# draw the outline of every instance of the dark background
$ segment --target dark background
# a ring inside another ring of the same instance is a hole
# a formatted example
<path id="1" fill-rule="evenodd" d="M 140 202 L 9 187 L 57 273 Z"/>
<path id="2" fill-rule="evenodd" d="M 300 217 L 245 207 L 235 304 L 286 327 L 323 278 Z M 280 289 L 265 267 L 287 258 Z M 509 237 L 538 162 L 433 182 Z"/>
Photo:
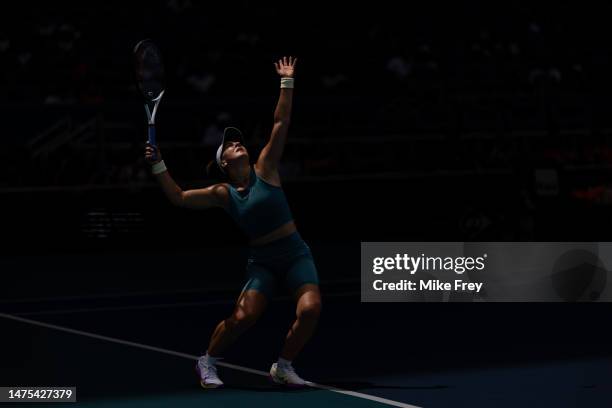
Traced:
<path id="1" fill-rule="evenodd" d="M 525 360 L 609 354 L 609 305 L 541 304 L 359 304 L 359 242 L 367 241 L 610 241 L 612 191 L 610 187 L 612 122 L 611 6 L 561 2 L 551 6 L 512 2 L 402 3 L 382 1 L 360 4 L 310 2 L 271 4 L 254 1 L 204 2 L 166 1 L 6 3 L 0 18 L 0 112 L 3 140 L 0 152 L 3 306 L 6 312 L 67 307 L 52 302 L 22 303 L 17 300 L 83 296 L 69 307 L 109 305 L 87 296 L 148 291 L 177 291 L 189 288 L 219 289 L 222 299 L 232 299 L 243 285 L 244 238 L 222 211 L 195 212 L 171 207 L 157 187 L 143 158 L 146 124 L 141 98 L 133 84 L 131 51 L 137 41 L 152 37 L 164 52 L 169 84 L 158 114 L 158 138 L 165 161 L 176 181 L 186 189 L 210 185 L 203 169 L 215 150 L 224 126 L 239 126 L 245 133 L 253 158 L 269 136 L 279 85 L 272 63 L 283 54 L 299 56 L 292 123 L 282 169 L 283 183 L 300 232 L 312 248 L 321 277 L 324 298 L 348 293 L 345 304 L 331 307 L 322 327 L 338 325 L 352 329 L 350 342 L 316 340 L 316 351 L 346 361 L 364 350 L 385 350 L 370 354 L 369 367 L 384 370 Z M 472 354 L 458 353 L 444 347 L 449 341 L 467 348 Z M 428 352 L 395 353 L 413 342 Z M 210 328 L 202 328 L 203 344 Z"/>
<path id="2" fill-rule="evenodd" d="M 228 221 L 214 212 L 193 214 L 170 208 L 156 188 L 142 157 L 142 145 L 146 130 L 141 100 L 133 85 L 131 48 L 142 37 L 153 37 L 165 53 L 169 88 L 158 117 L 160 145 L 173 176 L 186 188 L 210 184 L 203 173 L 225 125 L 239 125 L 247 135 L 253 158 L 269 135 L 279 84 L 271 62 L 285 54 L 296 54 L 300 58 L 291 135 L 282 167 L 287 192 L 302 232 L 309 240 L 605 240 L 610 223 L 609 206 L 610 56 L 606 7 L 587 8 L 570 2 L 549 6 L 464 2 L 450 6 L 439 2 L 399 7 L 388 1 L 369 6 L 315 3 L 276 6 L 248 1 L 214 5 L 187 1 L 137 2 L 121 4 L 114 2 L 90 4 L 22 2 L 4 10 L 0 32 L 1 100 L 4 139 L 0 183 L 6 230 L 18 251 L 25 241 L 43 250 L 74 249 L 74 245 L 95 250 L 123 239 L 149 249 L 153 230 L 156 247 L 197 249 L 214 241 L 238 240 L 234 230 L 218 238 Z M 97 216 L 109 222 L 95 230 Z"/>

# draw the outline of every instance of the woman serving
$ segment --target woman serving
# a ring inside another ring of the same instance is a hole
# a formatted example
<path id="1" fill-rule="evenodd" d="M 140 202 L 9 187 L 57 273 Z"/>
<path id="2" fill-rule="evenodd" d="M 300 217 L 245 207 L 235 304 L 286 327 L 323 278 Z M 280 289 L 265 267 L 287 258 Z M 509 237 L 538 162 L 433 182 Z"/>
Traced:
<path id="1" fill-rule="evenodd" d="M 247 265 L 247 281 L 237 301 L 233 313 L 217 325 L 210 340 L 206 354 L 199 358 L 196 367 L 203 388 L 215 388 L 223 385 L 217 374 L 216 363 L 230 344 L 256 322 L 263 312 L 277 286 L 284 286 L 296 299 L 296 319 L 289 330 L 278 360 L 271 366 L 270 376 L 277 383 L 295 386 L 304 386 L 308 383 L 300 378 L 292 367 L 292 363 L 311 336 L 316 326 L 321 308 L 318 276 L 310 249 L 297 230 L 282 187 L 278 169 L 287 136 L 292 106 L 295 67 L 297 58 L 283 57 L 274 65 L 281 78 L 280 94 L 274 114 L 274 122 L 270 138 L 254 164 L 250 165 L 250 157 L 244 145 L 242 132 L 235 128 L 226 128 L 214 162 L 227 181 L 201 189 L 183 191 L 170 176 L 156 146 L 146 145 L 145 159 L 152 164 L 152 170 L 169 200 L 177 206 L 195 209 L 218 207 L 224 208 L 249 238 L 249 255 Z"/>

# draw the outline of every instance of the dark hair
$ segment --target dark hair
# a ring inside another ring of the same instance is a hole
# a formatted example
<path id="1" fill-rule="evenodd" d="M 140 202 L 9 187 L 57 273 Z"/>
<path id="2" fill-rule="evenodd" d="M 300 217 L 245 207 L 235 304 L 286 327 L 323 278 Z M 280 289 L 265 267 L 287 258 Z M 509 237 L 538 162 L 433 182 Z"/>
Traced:
<path id="1" fill-rule="evenodd" d="M 223 181 L 227 181 L 228 179 L 227 175 L 221 171 L 215 159 L 209 161 L 206 167 L 206 173 L 209 178 L 216 180 Z"/>

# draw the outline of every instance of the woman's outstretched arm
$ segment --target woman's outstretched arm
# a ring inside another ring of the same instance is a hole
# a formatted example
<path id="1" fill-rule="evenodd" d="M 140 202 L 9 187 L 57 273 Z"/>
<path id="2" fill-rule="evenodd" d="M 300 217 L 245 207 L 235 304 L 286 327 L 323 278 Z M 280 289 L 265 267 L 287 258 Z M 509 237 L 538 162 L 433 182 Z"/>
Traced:
<path id="1" fill-rule="evenodd" d="M 153 166 L 153 173 L 160 185 L 164 193 L 171 203 L 180 207 L 195 209 L 205 209 L 213 207 L 224 207 L 228 198 L 228 192 L 226 187 L 221 184 L 216 184 L 206 188 L 183 191 L 173 179 L 167 170 L 161 156 L 161 152 L 157 148 L 147 143 L 145 150 L 145 160 Z"/>
<path id="2" fill-rule="evenodd" d="M 278 166 L 283 153 L 289 127 L 292 107 L 293 89 L 293 85 L 295 69 L 297 58 L 289 57 L 284 57 L 274 64 L 276 69 L 281 78 L 281 87 L 279 99 L 274 114 L 274 121 L 270 139 L 262 151 L 256 163 L 256 167 L 267 180 L 280 185 L 280 178 L 278 174 Z"/>

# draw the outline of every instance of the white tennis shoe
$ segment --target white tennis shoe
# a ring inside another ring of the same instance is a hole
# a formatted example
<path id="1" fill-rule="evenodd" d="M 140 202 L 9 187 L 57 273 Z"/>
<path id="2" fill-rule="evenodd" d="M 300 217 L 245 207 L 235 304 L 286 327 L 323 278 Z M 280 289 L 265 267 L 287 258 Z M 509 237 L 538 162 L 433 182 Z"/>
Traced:
<path id="1" fill-rule="evenodd" d="M 217 368 L 213 363 L 212 365 L 204 355 L 198 359 L 196 366 L 196 370 L 200 379 L 200 383 L 202 387 L 207 389 L 211 388 L 215 388 L 223 386 L 223 382 L 219 378 L 217 374 Z"/>
<path id="2" fill-rule="evenodd" d="M 279 363 L 274 363 L 270 370 L 270 377 L 275 383 L 280 384 L 296 387 L 302 387 L 310 385 L 310 382 L 304 380 L 298 376 L 294 369 L 291 365 L 287 366 L 277 364 Z"/>

